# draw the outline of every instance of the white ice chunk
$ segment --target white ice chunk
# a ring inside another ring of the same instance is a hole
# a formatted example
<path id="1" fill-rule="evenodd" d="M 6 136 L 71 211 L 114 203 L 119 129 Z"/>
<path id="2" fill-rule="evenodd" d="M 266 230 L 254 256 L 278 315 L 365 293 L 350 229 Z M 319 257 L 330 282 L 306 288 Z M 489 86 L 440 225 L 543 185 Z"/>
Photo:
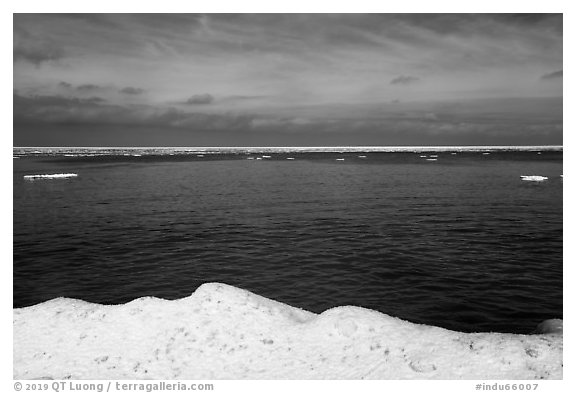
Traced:
<path id="1" fill-rule="evenodd" d="M 526 181 L 543 181 L 548 180 L 548 177 L 535 175 L 521 175 L 521 180 Z"/>
<path id="2" fill-rule="evenodd" d="M 59 179 L 77 177 L 78 175 L 74 173 L 60 173 L 58 174 L 50 174 L 28 175 L 23 175 L 24 179 L 29 180 L 50 179 Z"/>

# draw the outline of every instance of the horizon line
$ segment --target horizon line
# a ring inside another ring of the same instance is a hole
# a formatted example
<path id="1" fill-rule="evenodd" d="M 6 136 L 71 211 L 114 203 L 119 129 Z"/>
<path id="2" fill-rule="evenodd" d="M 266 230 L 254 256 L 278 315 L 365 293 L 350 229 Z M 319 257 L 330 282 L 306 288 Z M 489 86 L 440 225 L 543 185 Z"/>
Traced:
<path id="1" fill-rule="evenodd" d="M 329 148 L 333 149 L 338 148 L 523 148 L 538 147 L 563 148 L 563 145 L 404 145 L 400 146 L 380 145 L 338 145 L 336 146 L 13 146 L 13 149 L 35 148 L 40 149 L 86 148 L 107 149 L 151 149 L 155 148 L 160 149 L 191 148 L 200 148 L 204 149 L 213 148 L 224 148 L 228 149 L 241 148 L 296 148 L 301 149 L 308 148 L 312 149 Z"/>

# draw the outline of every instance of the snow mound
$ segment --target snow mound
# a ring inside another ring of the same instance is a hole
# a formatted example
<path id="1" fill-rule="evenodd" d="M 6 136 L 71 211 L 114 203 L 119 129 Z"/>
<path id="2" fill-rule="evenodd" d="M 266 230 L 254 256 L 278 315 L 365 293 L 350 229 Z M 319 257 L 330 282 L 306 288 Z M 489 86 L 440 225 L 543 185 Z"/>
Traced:
<path id="1" fill-rule="evenodd" d="M 72 173 L 60 173 L 58 174 L 51 174 L 31 175 L 23 175 L 24 179 L 29 180 L 50 179 L 58 179 L 76 177 L 79 175 Z"/>
<path id="2" fill-rule="evenodd" d="M 413 324 L 372 310 L 349 306 L 330 309 L 318 315 L 265 298 L 235 287 L 217 283 L 203 284 L 189 297 L 171 301 L 150 297 L 138 299 L 123 305 L 100 305 L 72 299 L 60 298 L 30 307 L 13 310 L 14 354 L 14 379 L 54 378 L 60 379 L 373 379 L 562 379 L 562 338 L 560 321 L 541 327 L 543 331 L 553 330 L 555 334 L 523 335 L 492 333 L 462 333 L 431 326 Z"/>
<path id="3" fill-rule="evenodd" d="M 526 181 L 543 181 L 548 180 L 548 177 L 543 176 L 531 175 L 521 175 L 521 180 Z"/>

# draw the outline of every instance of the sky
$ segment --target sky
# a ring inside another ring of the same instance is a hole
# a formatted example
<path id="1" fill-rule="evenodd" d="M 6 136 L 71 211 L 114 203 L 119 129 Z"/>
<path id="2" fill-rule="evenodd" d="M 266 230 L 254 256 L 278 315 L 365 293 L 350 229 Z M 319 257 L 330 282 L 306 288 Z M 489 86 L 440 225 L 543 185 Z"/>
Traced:
<path id="1" fill-rule="evenodd" d="M 317 146 L 498 145 L 562 145 L 563 25 L 560 14 L 42 14 L 13 14 L 13 146 Z"/>

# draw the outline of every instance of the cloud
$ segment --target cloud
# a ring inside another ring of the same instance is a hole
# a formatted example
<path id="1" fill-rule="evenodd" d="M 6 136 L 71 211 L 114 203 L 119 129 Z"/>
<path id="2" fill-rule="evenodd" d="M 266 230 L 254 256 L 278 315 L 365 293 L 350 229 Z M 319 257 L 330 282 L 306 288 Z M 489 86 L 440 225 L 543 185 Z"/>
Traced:
<path id="1" fill-rule="evenodd" d="M 101 97 L 94 96 L 94 97 L 87 98 L 83 100 L 84 102 L 89 103 L 96 104 L 100 104 L 106 102 L 106 99 L 105 99 Z"/>
<path id="2" fill-rule="evenodd" d="M 111 101 L 120 94 L 129 99 L 130 92 L 118 92 L 125 86 L 138 87 L 145 79 L 147 103 L 186 102 L 193 92 L 213 92 L 213 100 L 190 97 L 189 105 L 213 104 L 252 108 L 268 105 L 290 105 L 302 97 L 300 103 L 387 101 L 397 98 L 403 101 L 432 98 L 487 97 L 497 90 L 501 96 L 549 95 L 549 91 L 528 83 L 541 75 L 533 70 L 556 70 L 562 59 L 562 15 L 431 14 L 210 14 L 206 15 L 184 14 L 18 14 L 13 17 L 15 34 L 22 29 L 30 33 L 22 42 L 36 48 L 50 47 L 62 48 L 68 59 L 67 69 L 56 70 L 46 67 L 40 71 L 18 64 L 14 71 L 14 86 L 21 89 L 34 84 L 45 86 L 57 77 L 70 81 L 87 81 L 111 86 L 108 97 Z M 271 97 L 267 102 L 240 98 L 225 99 L 239 92 L 244 95 L 261 94 Z M 408 87 L 418 85 L 418 93 Z M 160 77 L 150 78 L 151 70 Z"/>
<path id="3" fill-rule="evenodd" d="M 270 98 L 269 97 L 268 95 L 229 95 L 231 96 L 222 97 L 221 101 L 245 101 L 258 100 Z"/>
<path id="4" fill-rule="evenodd" d="M 421 144 L 510 144 L 517 139 L 529 144 L 562 143 L 562 99 L 507 100 L 436 103 L 412 103 L 390 105 L 389 109 L 369 106 L 362 111 L 356 104 L 349 108 L 339 106 L 335 109 L 339 115 L 331 116 L 320 107 L 310 111 L 293 111 L 291 115 L 284 114 L 199 113 L 171 107 L 156 107 L 148 105 L 113 105 L 99 97 L 83 98 L 73 98 L 60 96 L 23 96 L 14 90 L 14 128 L 15 136 L 28 127 L 39 137 L 47 125 L 69 125 L 78 127 L 78 131 L 91 138 L 108 138 L 109 133 L 98 134 L 99 130 L 108 130 L 116 126 L 120 130 L 117 138 L 139 138 L 138 130 L 163 130 L 185 141 L 190 132 L 210 136 L 209 142 L 215 145 L 229 145 L 232 135 L 236 142 L 241 142 L 249 135 L 264 136 L 268 142 L 274 144 L 281 140 L 287 144 L 330 143 L 379 143 L 383 140 L 393 144 L 409 144 L 417 141 Z M 151 138 L 144 131 L 141 138 Z M 158 131 L 153 138 L 165 135 Z"/>
<path id="5" fill-rule="evenodd" d="M 273 129 L 297 129 L 308 128 L 308 126 L 320 124 L 321 125 L 325 125 L 332 122 L 328 120 L 324 119 L 317 121 L 312 121 L 311 119 L 299 117 L 288 118 L 268 117 L 266 118 L 262 117 L 258 117 L 252 119 L 250 123 L 251 128 L 258 129 L 264 128 Z"/>
<path id="6" fill-rule="evenodd" d="M 24 47 L 18 46 L 14 48 L 13 54 L 13 58 L 14 62 L 27 62 L 32 64 L 38 67 L 45 62 L 56 61 L 63 58 L 63 54 L 61 50 L 55 48 L 49 47 Z"/>
<path id="7" fill-rule="evenodd" d="M 209 94 L 205 93 L 207 94 L 202 94 L 194 95 L 187 100 L 186 103 L 190 105 L 204 105 L 211 104 L 214 100 L 213 96 Z"/>
<path id="8" fill-rule="evenodd" d="M 390 83 L 392 85 L 408 85 L 416 83 L 420 81 L 420 79 L 416 77 L 411 76 L 407 76 L 401 75 L 391 80 Z"/>
<path id="9" fill-rule="evenodd" d="M 541 76 L 540 80 L 546 80 L 544 81 L 561 79 L 563 78 L 563 70 L 559 70 L 559 71 L 552 72 Z"/>
<path id="10" fill-rule="evenodd" d="M 84 84 L 76 87 L 76 90 L 84 92 L 93 91 L 100 89 L 101 87 L 97 85 L 91 84 Z"/>
<path id="11" fill-rule="evenodd" d="M 108 104 L 102 97 L 76 98 L 43 95 L 23 96 L 14 91 L 14 124 L 24 124 L 31 123 L 103 125 L 126 125 L 140 127 L 158 126 L 184 129 L 208 131 L 213 130 L 232 130 L 249 129 L 253 118 L 251 115 L 231 114 L 192 113 L 174 108 L 163 108 L 144 105 L 134 106 L 136 105 L 127 106 Z"/>
<path id="12" fill-rule="evenodd" d="M 77 94 L 85 98 L 90 98 L 90 95 L 97 92 L 101 94 L 105 94 L 115 90 L 115 88 L 108 86 L 103 86 L 95 84 L 89 83 L 77 85 L 68 82 L 62 81 L 56 86 L 61 90 L 65 90 L 69 94 Z M 50 96 L 50 93 L 44 93 Z M 131 94 L 137 94 L 136 92 Z M 129 89 L 134 89 L 133 87 Z"/>
<path id="13" fill-rule="evenodd" d="M 141 88 L 130 87 L 126 87 L 122 89 L 121 88 L 120 93 L 121 93 L 129 95 L 139 95 L 144 93 L 145 91 L 145 90 Z"/>
<path id="14" fill-rule="evenodd" d="M 28 63 L 39 67 L 42 63 L 58 61 L 64 57 L 64 51 L 61 46 L 56 44 L 53 40 L 41 34 L 33 34 L 27 29 L 17 23 L 19 14 L 14 14 L 13 45 L 13 59 L 14 63 Z"/>

